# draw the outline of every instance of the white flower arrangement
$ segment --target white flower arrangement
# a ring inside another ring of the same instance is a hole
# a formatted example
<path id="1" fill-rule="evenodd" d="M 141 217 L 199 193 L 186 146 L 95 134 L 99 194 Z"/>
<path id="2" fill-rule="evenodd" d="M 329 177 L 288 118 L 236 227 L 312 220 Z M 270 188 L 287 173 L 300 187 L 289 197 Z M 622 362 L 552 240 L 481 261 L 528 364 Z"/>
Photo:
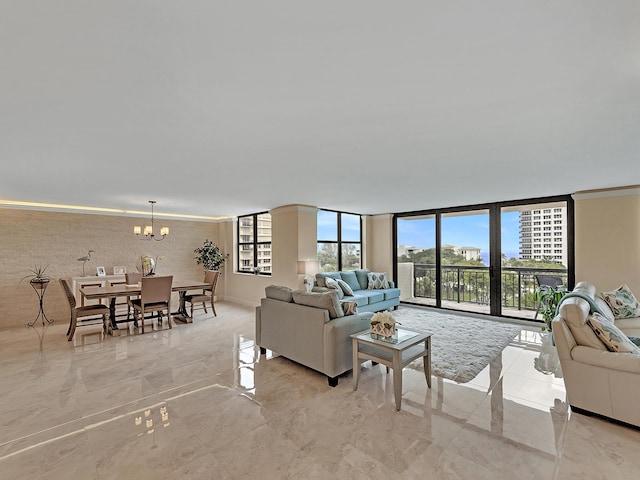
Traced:
<path id="1" fill-rule="evenodd" d="M 378 312 L 373 315 L 370 322 L 370 333 L 372 334 L 381 336 L 386 338 L 393 336 L 396 332 L 396 322 L 392 314 L 386 310 L 382 312 Z"/>

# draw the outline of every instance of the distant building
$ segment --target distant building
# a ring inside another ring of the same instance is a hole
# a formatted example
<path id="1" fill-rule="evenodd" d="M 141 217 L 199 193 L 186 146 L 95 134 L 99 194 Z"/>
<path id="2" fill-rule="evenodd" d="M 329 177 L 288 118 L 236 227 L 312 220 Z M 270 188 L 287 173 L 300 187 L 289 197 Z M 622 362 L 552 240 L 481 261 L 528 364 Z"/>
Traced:
<path id="1" fill-rule="evenodd" d="M 457 255 L 461 255 L 467 260 L 481 260 L 481 249 L 476 247 L 470 247 L 466 246 L 462 247 L 448 244 L 442 246 L 443 249 L 451 249 Z M 398 257 L 418 253 L 429 249 L 429 248 L 409 246 L 410 245 L 398 245 L 397 252 Z"/>
<path id="2" fill-rule="evenodd" d="M 448 244 L 441 247 L 444 249 L 452 249 L 455 254 L 463 256 L 467 260 L 481 260 L 481 249 L 476 247 L 462 246 L 457 246 Z"/>
<path id="3" fill-rule="evenodd" d="M 567 237 L 567 219 L 565 207 L 551 207 L 548 208 L 524 211 L 520 211 L 520 250 L 519 254 L 521 259 L 543 260 L 548 259 L 567 266 L 567 250 L 565 246 Z"/>

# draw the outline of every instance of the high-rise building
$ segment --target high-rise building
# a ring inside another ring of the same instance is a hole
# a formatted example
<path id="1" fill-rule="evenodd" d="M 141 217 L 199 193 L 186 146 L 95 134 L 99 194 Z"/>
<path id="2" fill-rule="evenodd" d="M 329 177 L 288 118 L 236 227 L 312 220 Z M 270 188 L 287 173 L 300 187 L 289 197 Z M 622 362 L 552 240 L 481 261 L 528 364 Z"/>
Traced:
<path id="1" fill-rule="evenodd" d="M 546 260 L 554 261 L 567 266 L 567 220 L 565 207 L 551 207 L 520 212 L 520 235 L 519 242 L 520 248 L 519 255 L 521 259 Z"/>

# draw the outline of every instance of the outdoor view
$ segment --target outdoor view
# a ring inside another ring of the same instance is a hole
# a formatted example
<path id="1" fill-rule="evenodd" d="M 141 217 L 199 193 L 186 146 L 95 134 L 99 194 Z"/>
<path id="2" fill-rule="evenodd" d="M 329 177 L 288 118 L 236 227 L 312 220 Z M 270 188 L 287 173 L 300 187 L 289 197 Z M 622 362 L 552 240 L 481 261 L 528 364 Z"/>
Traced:
<path id="1" fill-rule="evenodd" d="M 567 259 L 567 231 L 566 206 L 563 202 L 556 204 L 534 205 L 503 208 L 500 215 L 500 242 L 502 247 L 500 254 L 500 301 L 502 314 L 526 318 L 536 318 L 538 305 L 535 292 L 547 277 L 555 277 L 566 285 Z M 486 209 L 441 215 L 440 298 L 442 307 L 490 313 L 490 252 L 489 213 Z M 436 235 L 436 215 L 400 217 L 397 223 L 398 243 L 397 247 L 398 265 L 398 281 L 404 301 L 432 305 L 437 305 Z"/>
<path id="2" fill-rule="evenodd" d="M 317 217 L 317 253 L 321 271 L 355 270 L 361 267 L 361 231 L 359 215 L 323 210 L 319 210 Z"/>

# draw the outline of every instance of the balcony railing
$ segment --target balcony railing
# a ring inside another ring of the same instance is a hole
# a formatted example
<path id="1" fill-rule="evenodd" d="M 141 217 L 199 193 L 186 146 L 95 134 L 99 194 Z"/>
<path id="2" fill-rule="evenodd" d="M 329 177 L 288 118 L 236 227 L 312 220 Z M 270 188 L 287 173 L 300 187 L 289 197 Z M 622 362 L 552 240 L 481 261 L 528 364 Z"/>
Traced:
<path id="1" fill-rule="evenodd" d="M 483 266 L 462 266 L 448 265 L 442 266 L 441 287 L 442 301 L 451 301 L 459 303 L 470 303 L 480 305 L 489 305 L 489 267 Z M 503 307 L 520 310 L 536 310 L 537 304 L 534 299 L 534 292 L 538 285 L 534 276 L 541 274 L 558 276 L 562 278 L 565 286 L 567 282 L 567 269 L 520 267 L 503 267 L 501 273 L 501 282 L 502 286 L 501 301 Z M 436 299 L 436 264 L 413 264 L 413 297 Z"/>

